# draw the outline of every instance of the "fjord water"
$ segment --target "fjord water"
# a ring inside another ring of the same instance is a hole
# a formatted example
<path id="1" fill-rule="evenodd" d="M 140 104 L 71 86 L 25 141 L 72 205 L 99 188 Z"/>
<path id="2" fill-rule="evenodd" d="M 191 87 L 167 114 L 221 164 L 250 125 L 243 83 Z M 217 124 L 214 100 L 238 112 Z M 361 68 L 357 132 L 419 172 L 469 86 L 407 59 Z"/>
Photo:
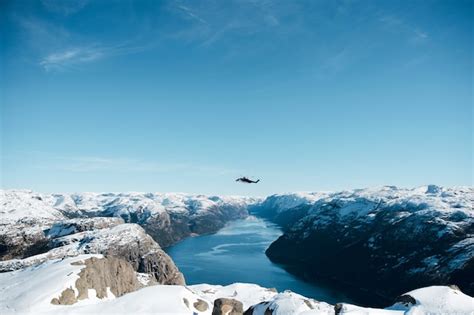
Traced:
<path id="1" fill-rule="evenodd" d="M 266 248 L 283 233 L 276 225 L 262 219 L 251 216 L 246 219 L 234 221 L 215 234 L 188 238 L 166 250 L 184 275 L 188 285 L 203 283 L 225 285 L 237 282 L 254 283 L 264 287 L 275 288 L 280 292 L 287 289 L 305 296 L 330 303 L 344 302 L 351 302 L 351 300 L 337 291 L 321 285 L 308 283 L 294 276 L 286 271 L 280 266 L 271 262 L 265 254 Z"/>

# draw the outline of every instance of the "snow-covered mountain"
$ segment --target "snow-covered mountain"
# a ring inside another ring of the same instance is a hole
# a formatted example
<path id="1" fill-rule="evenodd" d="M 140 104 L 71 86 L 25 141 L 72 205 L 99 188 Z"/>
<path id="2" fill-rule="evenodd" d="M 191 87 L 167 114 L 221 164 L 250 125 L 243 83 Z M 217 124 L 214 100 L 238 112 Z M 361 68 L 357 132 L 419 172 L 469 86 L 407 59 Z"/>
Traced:
<path id="1" fill-rule="evenodd" d="M 45 313 L 78 314 L 118 313 L 205 314 L 234 312 L 252 314 L 474 314 L 474 299 L 462 293 L 474 294 L 474 215 L 473 211 L 474 187 L 445 188 L 433 186 L 405 189 L 388 186 L 379 188 L 336 192 L 295 193 L 274 195 L 263 200 L 243 197 L 224 197 L 182 194 L 116 193 L 45 194 L 24 190 L 0 190 L 0 313 Z M 160 244 L 169 245 L 190 235 L 215 232 L 229 221 L 247 216 L 249 212 L 270 219 L 283 227 L 285 233 L 269 247 L 267 254 L 272 260 L 288 265 L 296 265 L 308 279 L 320 278 L 369 291 L 373 296 L 366 303 L 372 306 L 388 305 L 402 292 L 411 291 L 399 297 L 394 305 L 385 309 L 375 309 L 346 304 L 331 305 L 290 292 L 278 292 L 250 284 L 236 284 L 224 287 L 211 285 L 184 286 L 184 278 L 168 255 L 161 249 Z M 426 286 L 456 284 L 461 288 L 443 286 Z"/>
<path id="2" fill-rule="evenodd" d="M 321 194 L 315 199 L 312 195 L 300 197 L 296 203 L 294 195 L 281 195 L 269 197 L 254 210 L 285 227 L 285 233 L 268 248 L 267 254 L 273 261 L 296 266 L 310 279 L 323 278 L 379 293 L 379 301 L 390 300 L 401 292 L 432 284 L 456 284 L 469 294 L 474 294 L 474 213 L 473 209 L 474 189 L 469 187 L 445 188 L 432 185 L 411 189 L 402 189 L 390 186 L 373 189 L 365 189 Z M 277 207 L 281 205 L 292 204 L 296 207 Z M 267 204 L 278 206 L 269 208 Z"/>
<path id="3" fill-rule="evenodd" d="M 332 305 L 314 300 L 289 291 L 279 293 L 272 289 L 268 289 L 252 284 L 238 283 L 226 286 L 210 285 L 205 284 L 189 286 L 175 285 L 159 285 L 147 286 L 141 283 L 141 275 L 134 272 L 126 262 L 113 258 L 106 258 L 101 255 L 82 255 L 63 259 L 50 259 L 36 266 L 10 272 L 0 273 L 0 313 L 5 315 L 12 314 L 193 314 L 236 314 L 240 313 L 260 315 L 269 314 L 279 315 L 342 314 L 385 314 L 390 315 L 413 314 L 472 314 L 474 310 L 474 299 L 455 288 L 437 286 L 420 289 L 407 293 L 400 297 L 394 305 L 385 309 L 364 308 L 347 304 Z"/>
<path id="4" fill-rule="evenodd" d="M 42 194 L 27 190 L 0 190 L 0 235 L 4 234 L 7 226 L 11 226 L 14 221 L 24 225 L 46 227 L 56 221 L 74 218 L 97 217 L 120 217 L 128 223 L 139 223 L 162 247 L 166 247 L 190 235 L 212 233 L 221 228 L 229 221 L 247 216 L 247 207 L 259 201 L 255 198 L 230 196 L 226 197 L 216 196 L 195 195 L 179 193 L 91 193 L 69 194 Z"/>
<path id="5" fill-rule="evenodd" d="M 170 212 L 196 214 L 209 211 L 216 207 L 225 206 L 245 207 L 249 204 L 257 202 L 259 199 L 249 197 L 229 196 L 212 196 L 177 193 L 141 193 L 137 192 L 121 193 L 86 193 L 64 194 L 43 194 L 28 190 L 0 190 L 0 200 L 2 200 L 1 219 L 15 219 L 35 217 L 39 218 L 52 219 L 76 217 L 119 216 L 123 218 L 140 222 L 155 214 Z"/>

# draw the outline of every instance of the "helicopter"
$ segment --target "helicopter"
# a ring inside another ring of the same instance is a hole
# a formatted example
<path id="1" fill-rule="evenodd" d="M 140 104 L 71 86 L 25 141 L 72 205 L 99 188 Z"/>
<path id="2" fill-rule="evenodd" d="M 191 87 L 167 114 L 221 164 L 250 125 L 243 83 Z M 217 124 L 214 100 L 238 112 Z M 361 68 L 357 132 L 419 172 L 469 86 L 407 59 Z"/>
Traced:
<path id="1" fill-rule="evenodd" d="M 255 181 L 252 180 L 244 176 L 244 177 L 237 178 L 236 181 L 239 182 L 250 184 L 253 183 L 257 183 L 261 180 L 259 179 L 258 179 Z"/>

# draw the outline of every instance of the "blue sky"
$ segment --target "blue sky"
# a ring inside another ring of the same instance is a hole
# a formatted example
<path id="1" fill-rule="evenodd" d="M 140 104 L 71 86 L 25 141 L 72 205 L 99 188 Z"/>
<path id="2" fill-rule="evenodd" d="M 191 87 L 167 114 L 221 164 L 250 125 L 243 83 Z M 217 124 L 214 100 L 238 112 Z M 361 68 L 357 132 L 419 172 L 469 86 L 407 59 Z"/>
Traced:
<path id="1" fill-rule="evenodd" d="M 44 192 L 102 191 L 179 191 L 212 194 L 263 195 L 285 191 L 332 190 L 383 185 L 414 186 L 433 183 L 443 185 L 473 185 L 473 157 L 473 5 L 472 1 L 273 1 L 269 0 L 209 1 L 71 1 L 43 0 L 39 1 L 1 1 L 1 18 L 1 174 L 3 188 L 26 188 Z M 234 179 L 242 174 L 263 180 L 257 185 L 235 184 Z"/>

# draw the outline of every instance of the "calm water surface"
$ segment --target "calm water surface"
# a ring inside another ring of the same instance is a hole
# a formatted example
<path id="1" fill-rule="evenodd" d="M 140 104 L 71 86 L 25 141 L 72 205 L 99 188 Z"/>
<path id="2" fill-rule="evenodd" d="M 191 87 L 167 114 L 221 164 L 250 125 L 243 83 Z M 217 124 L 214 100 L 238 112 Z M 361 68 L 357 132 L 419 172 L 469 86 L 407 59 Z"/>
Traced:
<path id="1" fill-rule="evenodd" d="M 166 250 L 184 275 L 187 284 L 197 284 L 202 283 L 226 285 L 237 282 L 255 283 L 264 287 L 274 287 L 280 292 L 287 289 L 312 298 L 330 303 L 345 302 L 352 302 L 349 298 L 336 291 L 324 286 L 306 282 L 290 274 L 278 265 L 271 262 L 264 253 L 267 247 L 283 233 L 276 225 L 255 217 L 250 217 L 243 220 L 234 221 L 215 234 L 188 238 Z"/>

